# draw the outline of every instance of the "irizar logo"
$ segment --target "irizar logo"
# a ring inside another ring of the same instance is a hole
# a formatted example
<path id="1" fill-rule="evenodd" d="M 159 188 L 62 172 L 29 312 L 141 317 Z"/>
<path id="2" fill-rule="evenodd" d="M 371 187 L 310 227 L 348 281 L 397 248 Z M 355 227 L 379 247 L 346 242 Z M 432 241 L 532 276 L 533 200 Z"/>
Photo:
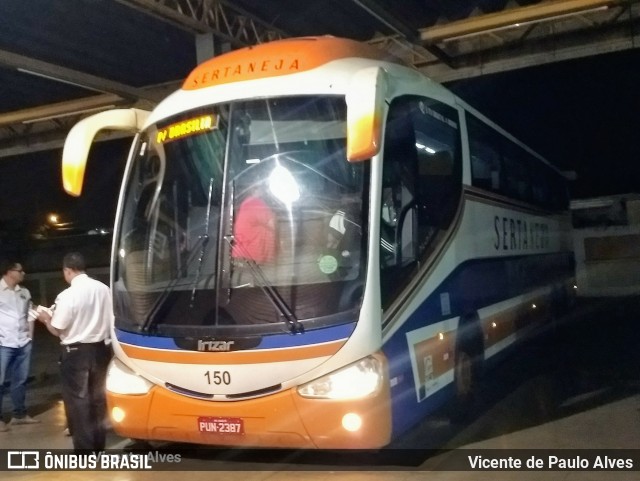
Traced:
<path id="1" fill-rule="evenodd" d="M 197 349 L 198 351 L 217 352 L 221 352 L 230 351 L 235 341 L 206 340 L 198 340 Z"/>

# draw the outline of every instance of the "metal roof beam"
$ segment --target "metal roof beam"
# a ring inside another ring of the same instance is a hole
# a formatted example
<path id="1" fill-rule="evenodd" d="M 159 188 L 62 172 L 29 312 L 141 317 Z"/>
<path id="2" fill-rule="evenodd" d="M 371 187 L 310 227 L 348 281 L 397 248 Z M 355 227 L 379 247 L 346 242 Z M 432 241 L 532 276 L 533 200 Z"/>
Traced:
<path id="1" fill-rule="evenodd" d="M 602 27 L 597 35 L 592 31 L 572 32 L 556 37 L 550 42 L 530 42 L 525 45 L 508 48 L 499 47 L 491 51 L 486 51 L 471 53 L 460 58 L 460 68 L 453 70 L 442 65 L 433 65 L 418 69 L 433 79 L 441 83 L 469 78 L 568 60 L 624 50 L 639 48 L 640 44 L 640 29 L 631 28 L 629 22 Z"/>
<path id="2" fill-rule="evenodd" d="M 0 50 L 0 65 L 15 69 L 23 73 L 40 77 L 55 81 L 72 85 L 88 90 L 104 93 L 109 93 L 117 95 L 124 98 L 133 99 L 145 99 L 156 103 L 159 99 L 150 92 L 110 80 L 32 58 L 4 50 Z"/>
<path id="3" fill-rule="evenodd" d="M 124 5 L 155 17 L 194 34 L 211 33 L 236 47 L 243 47 L 281 38 L 287 38 L 288 34 L 238 7 L 221 0 L 115 0 Z"/>
<path id="4" fill-rule="evenodd" d="M 351 0 L 357 5 L 377 20 L 389 28 L 395 35 L 388 37 L 397 43 L 402 44 L 404 49 L 408 48 L 415 56 L 424 58 L 424 50 L 449 66 L 452 66 L 452 59 L 448 54 L 435 45 L 420 45 L 420 33 L 396 17 L 386 10 L 374 0 Z M 379 38 L 374 38 L 370 43 L 385 45 Z M 397 37 L 403 38 L 406 42 L 399 42 Z"/>
<path id="5" fill-rule="evenodd" d="M 122 97 L 114 94 L 105 94 L 96 96 L 44 105 L 5 113 L 0 113 L 0 126 L 22 123 L 30 123 L 38 121 L 49 120 L 90 112 L 113 107 L 125 101 Z"/>
<path id="6" fill-rule="evenodd" d="M 397 18 L 387 11 L 374 0 L 351 0 L 357 5 L 377 20 L 385 25 L 395 33 L 402 36 L 410 41 L 414 41 L 418 39 L 418 31 L 412 28 Z"/>
<path id="7" fill-rule="evenodd" d="M 64 130 L 58 130 L 30 135 L 23 134 L 8 142 L 0 143 L 0 159 L 37 152 L 59 149 L 63 147 L 68 129 Z M 101 132 L 99 137 L 95 140 L 100 141 L 113 140 L 121 138 L 132 137 L 131 133 L 116 131 L 111 131 L 107 132 Z"/>
<path id="8" fill-rule="evenodd" d="M 624 3 L 628 3 L 628 0 L 559 0 L 544 2 L 529 6 L 509 9 L 490 14 L 482 15 L 427 28 L 420 31 L 420 39 L 428 45 L 459 39 L 531 23 L 552 20 L 567 16 L 581 14 L 598 9 L 605 9 L 613 5 Z"/>
<path id="9" fill-rule="evenodd" d="M 132 99 L 127 99 L 114 94 L 104 94 L 84 98 L 44 105 L 0 114 L 0 158 L 9 157 L 26 153 L 62 147 L 65 138 L 71 125 L 87 114 L 96 112 L 117 106 L 124 107 L 134 107 L 148 110 L 152 109 L 155 103 L 146 100 Z M 181 82 L 168 82 L 143 89 L 149 97 L 163 98 L 181 86 Z M 107 136 L 99 136 L 98 141 L 114 139 L 114 133 Z"/>
<path id="10" fill-rule="evenodd" d="M 116 94 L 103 94 L 94 96 L 49 104 L 4 113 L 0 113 L 0 126 L 7 126 L 12 124 L 31 123 L 79 115 L 124 104 L 143 109 L 152 109 L 157 102 L 144 99 L 125 98 Z M 177 81 L 146 87 L 139 90 L 148 98 L 161 99 L 180 87 L 182 81 Z"/>

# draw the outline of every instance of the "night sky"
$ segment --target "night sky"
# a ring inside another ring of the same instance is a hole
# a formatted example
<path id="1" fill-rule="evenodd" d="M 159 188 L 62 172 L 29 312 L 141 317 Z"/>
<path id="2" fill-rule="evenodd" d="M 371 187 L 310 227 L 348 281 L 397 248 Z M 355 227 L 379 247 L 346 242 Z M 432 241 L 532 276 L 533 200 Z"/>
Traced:
<path id="1" fill-rule="evenodd" d="M 578 198 L 640 191 L 640 60 L 640 51 L 635 50 L 597 56 L 454 82 L 447 85 L 454 92 L 563 170 L 574 170 L 578 179 L 571 187 L 572 197 Z M 60 212 L 90 227 L 111 226 L 128 146 L 123 140 L 97 144 L 88 165 L 84 196 L 76 200 L 62 191 L 60 176 L 60 150 L 36 153 L 15 158 L 0 159 L 0 176 L 2 183 L 0 194 L 0 222 L 6 224 L 7 220 L 27 219 L 31 222 L 42 222 L 48 211 Z"/>
<path id="2" fill-rule="evenodd" d="M 128 143 L 121 141 L 98 142 L 92 149 L 87 167 L 83 193 L 79 198 L 72 197 L 63 191 L 61 177 L 61 149 L 8 158 L 0 158 L 0 177 L 2 181 L 0 192 L 0 228 L 3 224 L 9 228 L 27 226 L 33 227 L 44 222 L 48 213 L 55 212 L 62 216 L 61 221 L 76 221 L 88 229 L 98 227 L 112 227 L 119 188 L 129 148 Z"/>

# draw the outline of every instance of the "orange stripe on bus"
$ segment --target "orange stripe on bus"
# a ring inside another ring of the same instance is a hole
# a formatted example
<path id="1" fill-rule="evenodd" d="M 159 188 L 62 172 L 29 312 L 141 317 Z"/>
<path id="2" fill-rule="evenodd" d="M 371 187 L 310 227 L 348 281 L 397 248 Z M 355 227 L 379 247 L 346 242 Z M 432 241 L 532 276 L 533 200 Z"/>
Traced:
<path id="1" fill-rule="evenodd" d="M 244 48 L 215 57 L 201 64 L 192 71 L 185 81 L 182 88 L 186 90 L 193 90 L 233 82 L 280 76 L 310 70 L 334 60 L 345 58 L 362 58 L 391 61 L 398 63 L 397 59 L 389 58 L 390 55 L 375 47 L 350 40 L 326 36 L 290 39 L 286 39 Z"/>
<path id="2" fill-rule="evenodd" d="M 485 349 L 494 345 L 521 330 L 534 324 L 540 324 L 549 319 L 550 313 L 550 302 L 546 295 L 540 295 L 536 297 L 508 308 L 487 318 L 483 319 L 482 324 L 485 336 Z"/>
<path id="3" fill-rule="evenodd" d="M 292 361 L 330 356 L 336 354 L 347 340 L 342 340 L 319 345 L 257 351 L 209 352 L 162 350 L 135 346 L 122 343 L 121 347 L 126 355 L 132 359 L 181 364 L 251 364 Z"/>

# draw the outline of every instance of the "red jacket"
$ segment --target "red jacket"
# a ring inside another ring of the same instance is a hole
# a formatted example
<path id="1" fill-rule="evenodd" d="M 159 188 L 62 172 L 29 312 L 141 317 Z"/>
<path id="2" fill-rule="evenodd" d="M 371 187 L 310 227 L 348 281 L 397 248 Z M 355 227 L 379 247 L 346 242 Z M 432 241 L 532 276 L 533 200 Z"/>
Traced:
<path id="1" fill-rule="evenodd" d="M 260 264 L 274 261 L 276 253 L 276 220 L 273 211 L 261 198 L 250 196 L 241 203 L 237 212 L 234 225 L 234 244 L 231 255 L 235 258 L 251 259 Z"/>

